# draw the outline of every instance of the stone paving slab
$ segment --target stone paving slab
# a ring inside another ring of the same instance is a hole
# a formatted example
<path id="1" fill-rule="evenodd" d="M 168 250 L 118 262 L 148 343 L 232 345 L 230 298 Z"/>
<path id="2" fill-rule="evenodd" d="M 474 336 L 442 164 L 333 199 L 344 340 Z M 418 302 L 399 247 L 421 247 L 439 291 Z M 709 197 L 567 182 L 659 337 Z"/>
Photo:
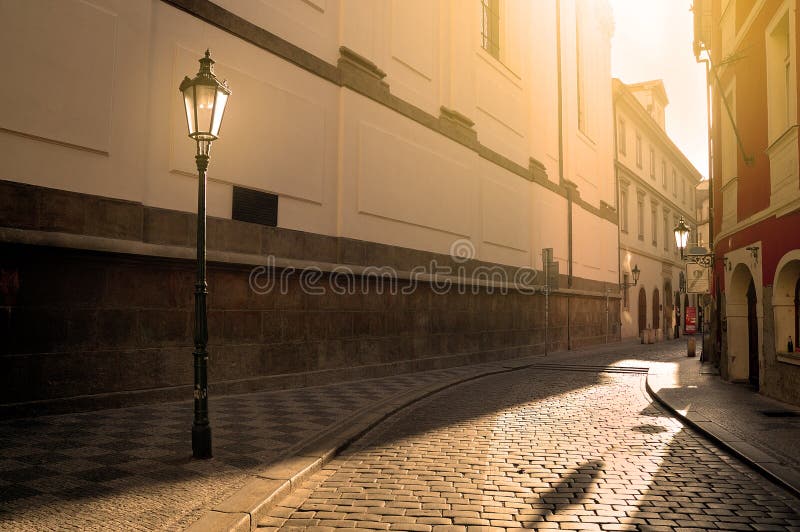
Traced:
<path id="1" fill-rule="evenodd" d="M 648 376 L 648 392 L 683 421 L 696 429 L 793 493 L 800 495 L 800 407 L 789 405 L 759 394 L 747 385 L 724 382 L 708 363 L 701 363 L 699 358 L 677 358 L 675 366 L 664 371 L 654 370 Z M 797 417 L 770 417 L 764 412 L 785 411 L 798 413 Z"/>
<path id="2" fill-rule="evenodd" d="M 85 530 L 182 530 L 269 470 L 284 469 L 284 478 L 297 474 L 290 460 L 301 447 L 332 431 L 348 428 L 352 419 L 372 415 L 374 406 L 437 383 L 443 383 L 502 368 L 491 363 L 308 388 L 211 398 L 214 457 L 211 461 L 191 459 L 190 430 L 193 406 L 190 401 L 92 412 L 0 421 L 0 530 L 61 530 L 70 526 Z"/>
<path id="3" fill-rule="evenodd" d="M 645 346 L 623 343 L 523 359 L 301 389 L 212 398 L 212 421 L 216 457 L 210 461 L 193 461 L 189 456 L 190 402 L 0 422 L 0 530 L 58 530 L 69 527 L 90 530 L 180 530 L 206 516 L 211 530 L 247 530 L 256 524 L 246 511 L 227 513 L 213 510 L 236 495 L 258 494 L 249 509 L 266 508 L 284 493 L 278 485 L 247 486 L 255 479 L 278 477 L 289 482 L 301 480 L 286 459 L 301 453 L 320 457 L 317 467 L 322 467 L 340 447 L 355 439 L 396 410 L 447 385 L 488 373 L 512 370 L 539 363 L 544 371 L 552 371 L 554 365 L 590 361 L 592 365 L 637 366 L 636 358 L 649 357 L 650 367 L 679 357 L 683 345 L 675 342 Z"/>
<path id="4" fill-rule="evenodd" d="M 456 386 L 407 407 L 373 429 L 323 467 L 290 496 L 280 500 L 258 524 L 261 531 L 360 529 L 384 530 L 459 531 L 519 528 L 575 530 L 800 530 L 800 501 L 683 425 L 651 401 L 644 389 L 644 375 L 635 372 L 613 371 L 600 367 L 593 373 L 563 357 L 561 370 L 543 370 L 536 364 L 509 374 L 491 376 Z M 657 359 L 642 361 L 658 370 L 675 369 L 675 363 Z M 605 357 L 601 354 L 595 358 L 623 367 L 631 362 L 623 357 Z"/>

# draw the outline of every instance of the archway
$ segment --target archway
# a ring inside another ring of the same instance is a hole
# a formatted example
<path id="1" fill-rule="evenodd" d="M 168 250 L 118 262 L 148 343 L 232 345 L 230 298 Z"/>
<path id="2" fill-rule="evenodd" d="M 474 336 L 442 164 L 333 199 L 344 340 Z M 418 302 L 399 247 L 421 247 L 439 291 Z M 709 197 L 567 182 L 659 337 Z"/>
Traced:
<path id="1" fill-rule="evenodd" d="M 663 334 L 664 340 L 673 337 L 674 327 L 674 308 L 673 303 L 671 283 L 669 280 L 665 280 L 663 293 L 664 301 L 662 316 L 663 316 Z"/>
<path id="2" fill-rule="evenodd" d="M 643 330 L 648 328 L 647 323 L 647 311 L 646 290 L 642 286 L 639 291 L 638 298 L 638 328 L 640 336 Z"/>
<path id="3" fill-rule="evenodd" d="M 781 261 L 778 267 L 773 287 L 773 296 L 772 303 L 775 326 L 775 348 L 777 353 L 783 353 L 788 351 L 788 341 L 791 336 L 794 349 L 798 349 L 798 338 L 800 330 L 800 258 L 797 251 L 788 253 Z"/>
<path id="4" fill-rule="evenodd" d="M 749 365 L 748 380 L 757 390 L 759 386 L 758 320 L 757 313 L 757 301 L 754 281 L 751 279 L 746 293 L 747 301 L 748 346 L 748 359 Z"/>
<path id="5" fill-rule="evenodd" d="M 659 297 L 659 291 L 656 287 L 653 292 L 653 298 L 652 309 L 653 321 L 652 328 L 656 330 L 660 329 L 660 313 L 661 313 Z"/>
<path id="6" fill-rule="evenodd" d="M 750 380 L 751 370 L 751 346 L 755 352 L 752 358 L 756 367 L 758 363 L 758 353 L 760 349 L 758 341 L 758 326 L 757 291 L 751 271 L 745 264 L 739 263 L 734 269 L 731 275 L 731 280 L 726 290 L 727 342 L 727 378 L 734 381 L 746 382 Z"/>

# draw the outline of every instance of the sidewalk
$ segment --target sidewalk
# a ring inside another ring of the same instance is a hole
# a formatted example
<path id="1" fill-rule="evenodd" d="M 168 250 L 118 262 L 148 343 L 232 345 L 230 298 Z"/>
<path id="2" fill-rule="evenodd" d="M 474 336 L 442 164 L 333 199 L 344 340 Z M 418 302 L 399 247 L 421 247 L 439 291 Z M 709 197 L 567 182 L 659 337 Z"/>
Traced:
<path id="1" fill-rule="evenodd" d="M 710 363 L 700 363 L 699 357 L 689 358 L 685 356 L 676 360 L 677 368 L 651 368 L 648 377 L 648 390 L 655 399 L 674 413 L 685 423 L 697 430 L 787 489 L 800 496 L 800 408 L 760 395 L 747 385 L 729 383 L 722 380 Z"/>
<path id="2" fill-rule="evenodd" d="M 214 440 L 214 459 L 192 461 L 190 445 L 191 401 L 178 403 L 4 421 L 0 421 L 0 530 L 182 530 L 191 525 L 193 530 L 250 530 L 273 501 L 283 496 L 350 442 L 397 410 L 436 391 L 475 378 L 537 364 L 552 371 L 560 364 L 585 364 L 588 372 L 607 365 L 650 367 L 652 388 L 680 409 L 700 402 L 678 393 L 709 393 L 689 387 L 701 384 L 715 391 L 729 386 L 713 376 L 697 375 L 698 361 L 685 358 L 685 343 L 681 340 L 650 345 L 628 342 L 512 360 L 306 388 L 211 398 L 211 417 Z M 765 418 L 765 444 L 782 442 L 776 462 L 797 464 L 799 452 L 790 437 L 798 435 L 798 418 Z M 737 420 L 724 409 L 745 412 L 751 401 L 769 401 L 745 389 L 741 405 L 726 397 L 712 402 L 721 419 Z M 744 416 L 743 427 L 756 427 L 755 421 Z"/>

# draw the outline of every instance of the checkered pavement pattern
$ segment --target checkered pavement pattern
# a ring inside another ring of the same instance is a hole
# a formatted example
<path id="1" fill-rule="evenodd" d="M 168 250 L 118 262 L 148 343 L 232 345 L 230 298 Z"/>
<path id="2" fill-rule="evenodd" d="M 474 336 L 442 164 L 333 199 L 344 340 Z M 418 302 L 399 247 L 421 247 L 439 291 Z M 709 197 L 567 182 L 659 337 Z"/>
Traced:
<path id="1" fill-rule="evenodd" d="M 174 403 L 5 421 L 0 422 L 0 530 L 182 530 L 209 509 L 241 488 L 259 469 L 276 462 L 325 429 L 382 400 L 434 382 L 475 372 L 478 365 L 307 388 L 217 397 L 210 400 L 214 453 L 212 461 L 191 459 L 192 402 Z"/>

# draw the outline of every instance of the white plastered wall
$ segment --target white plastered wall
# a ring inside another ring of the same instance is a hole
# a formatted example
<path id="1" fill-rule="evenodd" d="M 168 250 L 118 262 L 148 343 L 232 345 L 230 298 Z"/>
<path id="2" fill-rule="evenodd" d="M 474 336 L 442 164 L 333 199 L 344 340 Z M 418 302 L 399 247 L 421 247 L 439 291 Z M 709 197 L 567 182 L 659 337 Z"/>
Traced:
<path id="1" fill-rule="evenodd" d="M 210 47 L 218 76 L 228 80 L 233 90 L 218 141 L 214 143 L 209 170 L 208 211 L 211 216 L 230 217 L 234 184 L 280 195 L 279 226 L 446 253 L 455 238 L 470 238 L 481 260 L 541 268 L 540 248 L 551 247 L 567 273 L 567 200 L 515 174 L 410 119 L 160 1 L 86 0 L 45 0 L 34 2 L 0 1 L 0 45 L 18 51 L 5 59 L 6 74 L 16 82 L 0 88 L 0 135 L 1 179 L 139 202 L 149 206 L 195 212 L 197 186 L 193 143 L 187 138 L 178 86 L 183 76 L 197 73 L 197 59 Z M 437 117 L 442 104 L 473 118 L 480 142 L 525 168 L 531 155 L 545 163 L 550 180 L 557 181 L 557 118 L 554 111 L 554 8 L 547 2 L 503 1 L 504 51 L 499 62 L 480 48 L 480 3 L 466 9 L 461 1 L 383 1 L 292 0 L 253 2 L 218 1 L 219 5 L 335 65 L 343 44 L 382 67 L 393 94 Z M 616 227 L 575 205 L 573 211 L 574 275 L 613 282 L 617 279 Z M 565 177 L 578 183 L 582 197 L 597 207 L 601 200 L 614 204 L 610 136 L 601 133 L 591 149 L 575 147 L 574 124 L 566 132 Z M 565 45 L 565 125 L 574 101 L 574 61 Z M 610 106 L 610 92 L 597 91 L 600 118 Z M 564 41 L 574 40 L 574 25 L 564 22 Z M 567 0 L 562 17 L 574 16 L 574 6 Z M 610 113 L 607 123 L 596 122 L 597 131 L 611 128 Z M 55 89 L 49 80 L 70 80 Z M 545 32 L 528 31 L 526 20 Z M 581 185 L 578 174 L 592 183 Z"/>

